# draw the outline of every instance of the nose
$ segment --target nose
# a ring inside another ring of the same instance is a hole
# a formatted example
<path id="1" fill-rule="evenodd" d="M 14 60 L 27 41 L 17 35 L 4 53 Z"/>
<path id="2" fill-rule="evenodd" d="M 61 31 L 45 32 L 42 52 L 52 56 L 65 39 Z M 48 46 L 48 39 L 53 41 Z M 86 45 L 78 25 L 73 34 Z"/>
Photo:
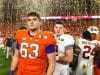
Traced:
<path id="1" fill-rule="evenodd" d="M 34 24 L 34 21 L 32 19 L 31 23 Z"/>
<path id="2" fill-rule="evenodd" d="M 57 32 L 60 32 L 59 28 L 58 30 L 57 28 Z"/>

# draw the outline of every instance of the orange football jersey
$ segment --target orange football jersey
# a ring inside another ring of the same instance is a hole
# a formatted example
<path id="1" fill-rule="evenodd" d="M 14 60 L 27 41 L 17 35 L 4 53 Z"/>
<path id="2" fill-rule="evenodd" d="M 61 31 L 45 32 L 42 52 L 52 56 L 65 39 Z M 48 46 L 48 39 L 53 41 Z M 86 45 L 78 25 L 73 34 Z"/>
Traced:
<path id="1" fill-rule="evenodd" d="M 31 37 L 28 30 L 18 30 L 16 33 L 16 40 L 18 44 L 19 48 L 18 46 L 19 52 L 19 59 L 18 68 L 17 75 L 45 75 L 46 68 L 47 54 L 46 48 L 51 44 L 54 45 L 56 44 L 56 42 L 54 38 L 53 33 L 44 31 L 44 32 L 33 33 L 35 34 L 32 36 Z"/>

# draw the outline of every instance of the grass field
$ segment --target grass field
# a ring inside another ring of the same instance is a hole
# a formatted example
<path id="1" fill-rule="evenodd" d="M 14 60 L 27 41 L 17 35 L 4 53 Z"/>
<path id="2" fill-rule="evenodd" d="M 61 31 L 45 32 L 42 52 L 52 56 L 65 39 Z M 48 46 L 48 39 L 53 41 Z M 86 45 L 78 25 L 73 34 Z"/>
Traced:
<path id="1" fill-rule="evenodd" d="M 10 59 L 6 59 L 6 53 L 5 49 L 0 48 L 0 75 L 8 75 L 10 67 L 11 59 L 9 58 Z"/>

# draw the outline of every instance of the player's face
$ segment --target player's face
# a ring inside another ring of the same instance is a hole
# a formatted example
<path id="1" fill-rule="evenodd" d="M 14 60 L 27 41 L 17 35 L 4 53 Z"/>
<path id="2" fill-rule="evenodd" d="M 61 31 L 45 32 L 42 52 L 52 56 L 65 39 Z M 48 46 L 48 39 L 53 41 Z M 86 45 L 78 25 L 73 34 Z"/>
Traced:
<path id="1" fill-rule="evenodd" d="M 34 16 L 29 16 L 27 19 L 27 27 L 30 29 L 38 29 L 40 26 L 40 19 L 38 17 Z"/>
<path id="2" fill-rule="evenodd" d="M 64 26 L 61 24 L 57 24 L 54 26 L 54 30 L 55 34 L 60 35 L 64 33 Z"/>
<path id="3" fill-rule="evenodd" d="M 95 40 L 96 39 L 96 35 L 97 34 L 93 33 L 91 35 L 92 40 Z"/>

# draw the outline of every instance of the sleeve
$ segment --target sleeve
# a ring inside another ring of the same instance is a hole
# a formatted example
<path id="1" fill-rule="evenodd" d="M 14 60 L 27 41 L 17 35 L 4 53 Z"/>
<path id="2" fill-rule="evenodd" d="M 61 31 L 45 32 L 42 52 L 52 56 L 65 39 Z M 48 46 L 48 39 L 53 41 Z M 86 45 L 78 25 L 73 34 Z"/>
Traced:
<path id="1" fill-rule="evenodd" d="M 47 54 L 51 53 L 56 52 L 56 50 L 55 45 L 50 44 L 50 45 L 47 46 L 46 51 Z"/>
<path id="2" fill-rule="evenodd" d="M 47 41 L 46 53 L 49 54 L 47 53 L 52 53 L 56 51 L 56 39 L 54 38 L 54 34 L 52 33 L 50 33 L 46 36 L 48 36 Z"/>
<path id="3" fill-rule="evenodd" d="M 64 42 L 65 50 L 72 50 L 75 42 L 74 38 L 70 35 L 70 36 L 67 37 L 67 35 L 65 41 Z"/>
<path id="4" fill-rule="evenodd" d="M 56 44 L 56 40 L 53 33 L 51 32 L 47 34 L 47 43 L 48 45 L 51 44 L 55 45 Z"/>
<path id="5" fill-rule="evenodd" d="M 16 48 L 19 49 L 20 48 L 20 44 L 21 42 L 23 37 L 25 36 L 26 37 L 27 30 L 17 30 L 15 35 L 16 43 Z"/>

